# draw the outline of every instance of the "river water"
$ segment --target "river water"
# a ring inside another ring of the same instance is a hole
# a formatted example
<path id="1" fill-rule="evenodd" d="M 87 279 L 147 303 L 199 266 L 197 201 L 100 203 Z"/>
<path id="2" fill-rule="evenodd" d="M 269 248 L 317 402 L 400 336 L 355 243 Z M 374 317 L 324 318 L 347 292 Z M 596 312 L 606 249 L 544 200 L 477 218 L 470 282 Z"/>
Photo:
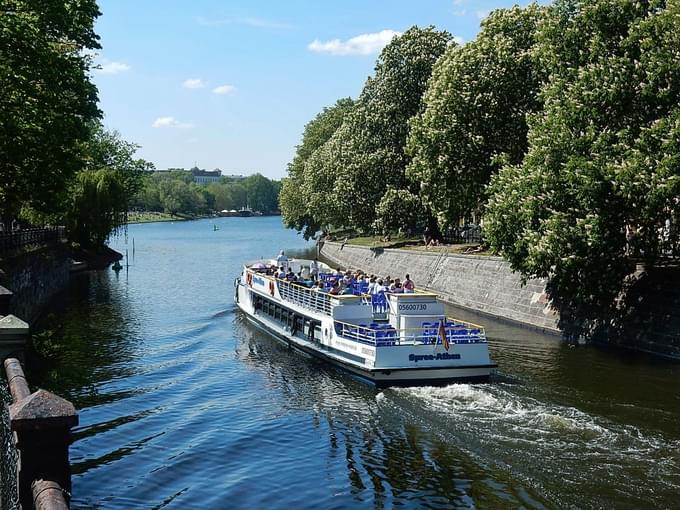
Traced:
<path id="1" fill-rule="evenodd" d="M 532 508 L 678 508 L 680 504 L 680 365 L 642 355 L 586 347 L 570 348 L 551 337 L 452 310 L 452 314 L 486 324 L 493 359 L 499 364 L 499 376 L 489 384 L 377 390 L 319 362 L 289 350 L 267 334 L 246 322 L 233 303 L 233 282 L 244 260 L 275 255 L 280 248 L 300 255 L 313 248 L 293 232 L 284 230 L 278 217 L 131 225 L 111 246 L 128 255 L 129 268 L 116 275 L 112 270 L 79 274 L 38 337 L 45 359 L 28 360 L 29 381 L 72 400 L 81 413 L 71 452 L 73 471 L 73 508 L 161 509 Z"/>

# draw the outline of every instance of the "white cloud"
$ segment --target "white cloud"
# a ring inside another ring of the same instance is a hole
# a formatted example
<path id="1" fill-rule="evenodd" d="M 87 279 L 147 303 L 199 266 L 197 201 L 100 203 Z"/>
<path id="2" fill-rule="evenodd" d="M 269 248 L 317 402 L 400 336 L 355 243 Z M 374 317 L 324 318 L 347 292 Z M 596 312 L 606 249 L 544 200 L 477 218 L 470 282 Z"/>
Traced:
<path id="1" fill-rule="evenodd" d="M 453 16 L 460 17 L 465 16 L 467 12 L 465 9 L 460 9 L 462 10 L 455 10 L 452 12 Z"/>
<path id="2" fill-rule="evenodd" d="M 172 128 L 188 129 L 193 127 L 193 125 L 189 123 L 184 123 L 179 121 L 170 115 L 165 117 L 160 117 L 155 120 L 152 125 L 153 128 L 163 128 L 167 127 Z"/>
<path id="3" fill-rule="evenodd" d="M 225 84 L 217 87 L 212 90 L 213 93 L 221 95 L 227 95 L 232 93 L 237 89 L 234 86 Z"/>
<path id="4" fill-rule="evenodd" d="M 487 9 L 485 10 L 477 10 L 476 13 L 477 17 L 481 20 L 483 20 L 489 15 L 492 10 L 493 9 Z"/>
<path id="5" fill-rule="evenodd" d="M 313 52 L 326 53 L 337 56 L 356 55 L 369 55 L 377 53 L 395 37 L 402 33 L 391 30 L 382 30 L 382 32 L 363 34 L 353 37 L 345 41 L 337 39 L 323 42 L 316 39 L 308 45 L 308 49 Z"/>
<path id="6" fill-rule="evenodd" d="M 114 62 L 106 60 L 103 60 L 101 64 L 99 69 L 95 69 L 95 72 L 102 74 L 114 75 L 129 71 L 131 68 L 131 66 L 127 64 L 119 62 Z"/>
<path id="7" fill-rule="evenodd" d="M 464 38 L 460 36 L 455 36 L 454 34 L 453 39 L 457 44 L 462 45 L 466 42 L 465 41 Z"/>
<path id="8" fill-rule="evenodd" d="M 207 83 L 201 79 L 197 78 L 195 79 L 189 79 L 185 80 L 182 84 L 184 88 L 192 89 L 196 89 L 205 88 L 207 85 Z"/>
<path id="9" fill-rule="evenodd" d="M 457 6 L 459 6 L 463 4 L 467 0 L 453 0 L 453 4 Z"/>

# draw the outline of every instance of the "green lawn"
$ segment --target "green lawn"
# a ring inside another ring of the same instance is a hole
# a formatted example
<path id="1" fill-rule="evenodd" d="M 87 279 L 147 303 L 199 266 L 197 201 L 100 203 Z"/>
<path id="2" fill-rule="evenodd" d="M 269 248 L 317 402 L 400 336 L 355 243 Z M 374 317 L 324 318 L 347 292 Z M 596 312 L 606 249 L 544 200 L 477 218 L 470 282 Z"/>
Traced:
<path id="1" fill-rule="evenodd" d="M 170 214 L 166 213 L 154 212 L 128 212 L 128 224 L 133 223 L 161 222 L 168 221 L 183 221 L 191 218 L 184 216 L 174 216 Z"/>

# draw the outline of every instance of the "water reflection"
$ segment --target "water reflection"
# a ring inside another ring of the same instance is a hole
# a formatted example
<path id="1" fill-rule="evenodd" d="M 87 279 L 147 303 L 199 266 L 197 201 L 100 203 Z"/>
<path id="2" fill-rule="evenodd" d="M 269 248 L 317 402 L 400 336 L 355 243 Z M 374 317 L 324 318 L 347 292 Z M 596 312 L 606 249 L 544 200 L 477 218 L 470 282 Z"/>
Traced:
<path id="1" fill-rule="evenodd" d="M 406 404 L 410 412 L 404 413 L 403 403 L 394 406 L 395 390 L 380 391 L 353 379 L 346 374 L 288 348 L 264 332 L 248 323 L 242 318 L 236 318 L 235 330 L 237 334 L 236 352 L 239 359 L 252 370 L 264 377 L 269 388 L 276 391 L 282 399 L 279 403 L 282 413 L 313 409 L 313 426 L 326 429 L 329 444 L 328 465 L 337 464 L 338 451 L 344 450 L 345 472 L 350 491 L 336 496 L 351 496 L 353 501 L 365 503 L 374 508 L 389 508 L 395 505 L 416 506 L 420 508 L 446 508 L 468 506 L 475 501 L 498 507 L 524 505 L 530 508 L 543 508 L 539 496 L 516 482 L 507 483 L 506 476 L 499 476 L 490 466 L 480 467 L 468 452 L 444 440 L 421 423 L 422 417 L 416 417 L 422 409 L 418 402 Z M 518 498 L 520 493 L 527 497 Z"/>
<path id="2" fill-rule="evenodd" d="M 126 273 L 95 272 L 78 279 L 50 340 L 56 345 L 52 366 L 33 365 L 29 380 L 73 400 L 80 409 L 80 423 L 71 452 L 75 475 L 73 508 L 441 508 L 464 507 L 496 508 L 673 507 L 680 484 L 677 381 L 679 366 L 590 348 L 569 349 L 555 339 L 481 319 L 489 332 L 491 352 L 502 371 L 494 384 L 377 390 L 319 362 L 287 349 L 265 332 L 247 323 L 232 303 L 233 283 L 244 260 L 310 247 L 282 226 L 277 218 L 223 218 L 214 232 L 212 221 L 130 226 L 129 239 L 136 238 L 136 253 Z M 116 248 L 125 252 L 124 239 Z"/>

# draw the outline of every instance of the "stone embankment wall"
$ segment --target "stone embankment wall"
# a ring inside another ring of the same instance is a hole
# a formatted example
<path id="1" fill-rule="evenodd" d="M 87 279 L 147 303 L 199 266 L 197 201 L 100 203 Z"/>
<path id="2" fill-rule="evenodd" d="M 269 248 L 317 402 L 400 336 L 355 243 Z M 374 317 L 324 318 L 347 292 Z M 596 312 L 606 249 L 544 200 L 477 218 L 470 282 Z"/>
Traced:
<path id="1" fill-rule="evenodd" d="M 31 251 L 4 259 L 0 259 L 0 285 L 13 293 L 9 305 L 8 312 L 31 324 L 39 317 L 45 307 L 52 297 L 68 285 L 70 265 L 69 253 L 64 245 Z"/>
<path id="2" fill-rule="evenodd" d="M 369 273 L 402 278 L 408 273 L 419 288 L 434 291 L 444 300 L 454 305 L 553 333 L 559 333 L 557 326 L 558 316 L 549 305 L 545 292 L 545 283 L 541 280 L 531 280 L 523 287 L 519 275 L 513 272 L 506 261 L 498 257 L 467 255 L 448 255 L 435 251 L 420 251 L 395 249 L 377 250 L 334 242 L 324 242 L 319 253 L 326 259 L 340 266 L 361 269 Z"/>
<path id="3" fill-rule="evenodd" d="M 631 290 L 628 302 L 633 303 L 633 308 L 623 322 L 621 331 L 608 336 L 607 343 L 614 343 L 622 347 L 648 352 L 674 358 L 680 359 L 680 266 L 660 266 L 648 270 L 645 278 L 640 280 Z"/>

